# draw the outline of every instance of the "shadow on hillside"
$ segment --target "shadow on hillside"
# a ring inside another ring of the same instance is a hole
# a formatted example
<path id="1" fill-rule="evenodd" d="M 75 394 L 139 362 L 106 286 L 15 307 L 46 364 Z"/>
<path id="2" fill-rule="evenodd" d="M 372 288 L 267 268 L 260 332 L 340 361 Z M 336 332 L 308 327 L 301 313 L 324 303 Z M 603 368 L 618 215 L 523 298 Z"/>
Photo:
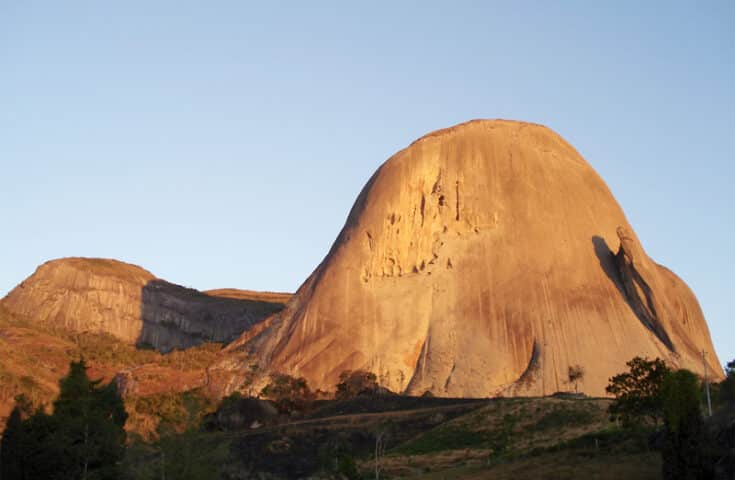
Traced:
<path id="1" fill-rule="evenodd" d="M 257 293 L 252 293 L 253 299 L 239 298 L 212 295 L 157 279 L 148 282 L 142 289 L 140 312 L 143 323 L 136 345 L 143 348 L 152 348 L 165 353 L 175 349 L 184 349 L 206 342 L 228 343 L 236 339 L 244 332 L 285 307 L 284 303 L 260 300 Z"/>
<path id="2" fill-rule="evenodd" d="M 596 235 L 592 237 L 592 242 L 596 256 L 597 256 L 600 266 L 611 281 L 613 282 L 620 293 L 627 300 L 627 296 L 623 287 L 619 272 L 615 263 L 615 254 L 609 247 L 605 239 Z"/>
<path id="3" fill-rule="evenodd" d="M 646 319 L 642 317 L 631 301 L 623 285 L 621 277 L 615 261 L 615 254 L 608 246 L 604 238 L 594 235 L 592 239 L 595 253 L 599 261 L 601 267 L 605 273 L 615 285 L 618 291 L 635 316 L 645 325 L 650 329 Z"/>

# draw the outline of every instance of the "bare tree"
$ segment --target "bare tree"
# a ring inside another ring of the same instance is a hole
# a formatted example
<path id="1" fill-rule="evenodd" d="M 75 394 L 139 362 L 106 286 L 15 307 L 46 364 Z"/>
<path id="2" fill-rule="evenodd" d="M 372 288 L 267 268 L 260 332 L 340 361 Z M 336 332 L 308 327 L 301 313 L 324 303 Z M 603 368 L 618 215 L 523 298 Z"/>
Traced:
<path id="1" fill-rule="evenodd" d="M 389 420 L 384 420 L 378 425 L 376 427 L 374 431 L 375 440 L 374 463 L 375 479 L 380 480 L 380 475 L 383 470 L 386 447 L 390 438 L 394 431 L 395 425 Z"/>
<path id="2" fill-rule="evenodd" d="M 578 382 L 584 378 L 585 372 L 584 368 L 577 364 L 568 367 L 568 380 L 570 384 L 574 384 L 575 392 L 578 393 Z"/>

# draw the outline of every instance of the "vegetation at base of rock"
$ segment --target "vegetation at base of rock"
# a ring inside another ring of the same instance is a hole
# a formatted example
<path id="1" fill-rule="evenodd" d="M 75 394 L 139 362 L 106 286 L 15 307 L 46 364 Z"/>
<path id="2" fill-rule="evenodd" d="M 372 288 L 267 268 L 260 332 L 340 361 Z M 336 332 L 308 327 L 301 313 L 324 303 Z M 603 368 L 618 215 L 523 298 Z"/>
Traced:
<path id="1" fill-rule="evenodd" d="M 181 432 L 164 433 L 159 436 L 159 440 L 153 443 L 148 443 L 137 440 L 132 442 L 127 448 L 126 455 L 122 465 L 123 474 L 121 478 L 125 480 L 158 480 L 162 478 L 169 480 L 207 480 L 220 478 L 222 467 L 226 462 L 229 451 L 229 444 L 226 438 L 200 432 L 194 427 Z"/>
<path id="2" fill-rule="evenodd" d="M 313 399 L 313 395 L 308 386 L 306 380 L 302 377 L 297 378 L 283 373 L 274 373 L 270 375 L 270 381 L 261 391 L 261 396 L 274 402 L 280 412 L 289 414 L 293 412 L 302 411 L 308 402 Z"/>
<path id="3" fill-rule="evenodd" d="M 664 361 L 658 358 L 651 360 L 639 357 L 635 357 L 625 364 L 629 367 L 629 371 L 621 373 L 612 377 L 606 391 L 615 398 L 609 409 L 612 421 L 620 421 L 626 427 L 642 426 L 647 424 L 657 425 L 661 422 L 663 414 L 661 388 L 666 375 L 671 371 Z"/>
<path id="4" fill-rule="evenodd" d="M 377 392 L 379 388 L 376 375 L 371 372 L 363 370 L 358 370 L 352 371 L 348 370 L 341 373 L 339 377 L 339 382 L 336 386 L 335 398 L 339 400 L 345 400 L 354 398 L 362 394 L 371 394 Z"/>
<path id="5" fill-rule="evenodd" d="M 713 385 L 713 395 L 715 403 L 719 405 L 735 405 L 735 360 L 731 360 L 725 367 L 726 378 L 718 384 Z"/>
<path id="6" fill-rule="evenodd" d="M 39 409 L 23 420 L 22 404 L 16 407 L 11 417 L 10 432 L 4 435 L 2 443 L 1 471 L 3 480 L 67 479 L 80 478 L 115 479 L 119 477 L 119 463 L 123 456 L 126 436 L 124 426 L 127 416 L 123 403 L 113 382 L 106 385 L 89 379 L 84 361 L 71 363 L 69 374 L 60 381 L 60 393 L 53 405 L 53 414 L 50 415 Z"/>
<path id="7" fill-rule="evenodd" d="M 143 397 L 169 396 L 171 401 L 177 396 L 193 389 L 201 389 L 206 379 L 206 368 L 217 360 L 222 345 L 214 343 L 207 343 L 184 350 L 176 350 L 166 354 L 139 349 L 105 333 L 75 333 L 62 329 L 56 330 L 30 323 L 9 313 L 0 306 L 0 430 L 2 430 L 6 415 L 10 413 L 15 397 L 22 394 L 35 408 L 50 404 L 58 393 L 58 380 L 67 373 L 70 362 L 84 357 L 90 377 L 104 381 L 113 380 L 118 372 L 127 372 L 131 374 L 136 386 L 131 390 L 121 383 L 120 388 L 125 397 L 126 407 L 130 414 L 127 429 L 153 438 L 160 419 L 154 408 L 147 408 L 139 399 Z M 197 390 L 194 395 L 208 396 Z M 162 400 L 153 398 L 148 403 Z"/>
<path id="8" fill-rule="evenodd" d="M 705 446 L 706 442 L 703 418 L 700 410 L 701 398 L 700 382 L 698 377 L 690 371 L 684 370 L 679 370 L 668 374 L 664 380 L 661 390 L 664 417 L 664 439 L 662 451 L 662 480 L 697 479 L 695 480 L 712 478 L 712 461 L 706 457 Z"/>
<path id="9" fill-rule="evenodd" d="M 202 418 L 216 409 L 216 403 L 209 397 L 198 390 L 193 390 L 181 393 L 164 393 L 138 397 L 134 397 L 128 400 L 131 410 L 131 414 L 147 415 L 159 419 L 159 427 L 167 427 L 177 431 L 183 431 L 190 425 L 199 424 Z"/>

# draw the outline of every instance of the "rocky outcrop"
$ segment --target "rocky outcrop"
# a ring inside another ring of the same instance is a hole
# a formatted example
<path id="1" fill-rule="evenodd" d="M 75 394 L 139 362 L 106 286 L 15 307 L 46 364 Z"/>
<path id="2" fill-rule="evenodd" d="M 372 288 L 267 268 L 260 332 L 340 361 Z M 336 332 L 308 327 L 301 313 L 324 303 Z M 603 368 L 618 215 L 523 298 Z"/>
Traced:
<path id="1" fill-rule="evenodd" d="M 142 309 L 141 316 L 143 323 L 137 342 L 141 345 L 150 345 L 160 350 L 165 351 L 175 348 L 185 348 L 207 341 L 227 343 L 235 339 L 241 334 L 284 307 L 283 303 L 277 303 L 268 301 L 244 299 L 244 294 L 237 298 L 230 296 L 214 296 L 189 289 L 161 280 L 152 280 L 143 288 L 141 302 Z"/>
<path id="2" fill-rule="evenodd" d="M 248 351 L 264 368 L 306 377 L 312 388 L 333 389 L 341 371 L 362 369 L 375 372 L 383 385 L 395 391 L 419 394 L 428 391 L 441 396 L 537 395 L 572 389 L 567 377 L 569 366 L 581 365 L 586 372 L 578 387 L 583 392 L 602 396 L 609 377 L 625 369 L 625 362 L 635 356 L 662 357 L 672 365 L 702 371 L 701 349 L 708 351 L 709 371 L 722 375 L 705 322 L 695 296 L 677 276 L 650 260 L 605 183 L 575 149 L 548 128 L 527 123 L 504 121 L 474 121 L 429 134 L 392 157 L 378 169 L 361 192 L 330 252 L 280 313 L 271 318 L 259 333 L 250 332 L 228 349 L 234 354 Z"/>
<path id="3" fill-rule="evenodd" d="M 25 280 L 0 301 L 0 305 L 13 315 L 34 324 L 46 325 L 50 328 L 61 328 L 78 332 L 104 332 L 128 342 L 152 347 L 162 351 L 193 346 L 206 341 L 229 342 L 270 315 L 283 308 L 283 302 L 289 295 L 230 290 L 220 290 L 207 294 L 158 279 L 151 273 L 139 267 L 114 260 L 82 258 L 66 258 L 48 262 L 40 266 L 32 276 Z"/>

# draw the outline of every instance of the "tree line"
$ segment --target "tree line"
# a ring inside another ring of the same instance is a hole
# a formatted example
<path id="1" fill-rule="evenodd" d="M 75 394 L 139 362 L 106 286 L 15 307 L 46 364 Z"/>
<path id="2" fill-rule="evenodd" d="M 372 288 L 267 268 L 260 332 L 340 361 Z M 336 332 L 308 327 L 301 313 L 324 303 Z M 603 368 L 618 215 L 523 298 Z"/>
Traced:
<path id="1" fill-rule="evenodd" d="M 84 360 L 71 363 L 69 374 L 61 380 L 59 397 L 53 402 L 53 414 L 48 414 L 40 407 L 35 409 L 22 395 L 16 399 L 16 405 L 9 416 L 0 447 L 0 479 L 5 480 L 34 480 L 38 479 L 59 480 L 79 479 L 86 480 L 111 480 L 119 478 L 119 466 L 124 454 L 126 435 L 124 428 L 127 416 L 122 399 L 114 382 L 104 385 L 99 381 L 89 380 Z"/>
<path id="2" fill-rule="evenodd" d="M 0 445 L 0 480 L 73 479 L 94 479 L 109 480 L 123 478 L 122 464 L 126 451 L 126 434 L 124 428 L 127 417 L 122 399 L 114 382 L 107 384 L 89 379 L 84 361 L 71 362 L 69 374 L 60 381 L 60 392 L 49 415 L 42 407 L 34 408 L 26 398 L 19 396 L 8 420 Z M 698 376 L 687 370 L 673 370 L 662 360 L 636 357 L 627 363 L 628 370 L 610 378 L 607 391 L 614 399 L 609 408 L 610 419 L 625 429 L 655 431 L 663 461 L 663 480 L 701 480 L 712 478 L 712 468 L 717 452 L 708 437 L 702 412 L 702 383 Z M 288 416 L 307 410 L 316 399 L 326 399 L 326 392 L 311 391 L 305 379 L 274 372 L 265 387 L 260 390 L 259 396 L 270 401 L 280 413 Z M 390 392 L 379 385 L 376 375 L 369 371 L 356 370 L 342 372 L 332 397 L 339 402 L 363 396 L 383 395 Z M 176 465 L 169 461 L 163 462 L 164 449 L 173 457 L 185 450 L 182 445 L 190 447 L 192 460 L 196 457 L 196 426 L 182 434 L 162 436 L 160 441 L 161 473 L 170 472 L 172 478 L 182 478 L 170 469 Z M 735 405 L 735 360 L 726 365 L 726 380 L 711 386 L 715 405 Z M 214 472 L 214 467 L 203 467 L 202 475 L 194 477 L 193 467 L 185 462 L 177 462 L 178 467 L 188 472 L 186 478 L 207 478 L 207 472 Z M 576 365 L 569 368 L 569 382 L 577 391 L 577 383 L 584 375 L 584 370 Z M 240 401 L 239 393 L 223 400 L 222 405 Z"/>

